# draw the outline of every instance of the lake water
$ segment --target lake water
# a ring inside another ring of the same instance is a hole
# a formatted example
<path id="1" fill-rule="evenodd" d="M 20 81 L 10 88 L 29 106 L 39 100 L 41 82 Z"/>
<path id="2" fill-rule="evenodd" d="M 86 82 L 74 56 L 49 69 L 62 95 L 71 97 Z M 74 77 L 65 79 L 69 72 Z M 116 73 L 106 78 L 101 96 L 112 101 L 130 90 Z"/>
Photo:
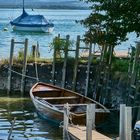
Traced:
<path id="1" fill-rule="evenodd" d="M 90 10 L 47 10 L 35 9 L 33 12 L 31 9 L 27 9 L 27 12 L 31 14 L 41 14 L 45 16 L 47 20 L 49 20 L 53 22 L 55 26 L 55 29 L 53 33 L 52 34 L 40 33 L 30 33 L 16 32 L 12 32 L 11 25 L 10 27 L 9 23 L 11 19 L 15 19 L 17 17 L 22 13 L 22 9 L 0 9 L 0 59 L 3 58 L 9 57 L 10 47 L 10 42 L 13 37 L 16 41 L 24 41 L 25 37 L 29 39 L 29 50 L 30 50 L 32 45 L 37 43 L 38 40 L 40 47 L 40 49 L 41 57 L 45 58 L 52 57 L 52 52 L 50 52 L 50 42 L 51 44 L 53 38 L 59 34 L 64 38 L 68 33 L 71 37 L 71 40 L 75 40 L 77 35 L 83 35 L 86 29 L 82 26 L 74 21 L 84 19 L 90 14 Z M 135 45 L 136 37 L 134 33 L 128 35 L 129 39 L 126 43 L 125 41 L 122 45 L 116 47 L 116 49 L 125 50 L 131 45 Z M 14 55 L 17 55 L 17 52 L 24 46 L 20 45 L 16 45 L 16 47 Z M 8 31 L 3 31 L 4 28 L 8 28 Z"/>
<path id="2" fill-rule="evenodd" d="M 13 140 L 63 140 L 63 135 L 62 137 L 63 132 L 62 127 L 56 126 L 52 123 L 51 123 L 39 118 L 37 114 L 34 106 L 30 98 L 31 97 L 22 97 L 21 98 L 20 93 L 13 95 L 7 96 L 7 94 L 5 93 L 0 93 L 0 140 L 7 140 L 9 135 L 9 131 L 11 127 L 11 124 L 15 117 L 15 123 L 14 123 L 12 132 L 10 138 Z M 99 131 L 100 131 L 113 138 L 117 136 L 118 134 L 118 129 L 119 125 L 118 118 L 118 113 L 113 112 L 109 115 L 104 123 L 95 127 Z"/>
<path id="3" fill-rule="evenodd" d="M 3 95 L 0 93 L 0 140 L 7 140 L 9 133 L 8 133 L 11 127 L 11 123 L 14 119 L 16 116 L 16 118 L 12 133 L 10 138 L 14 140 L 62 140 L 62 128 L 57 127 L 52 124 L 50 124 L 43 120 L 38 117 L 35 112 L 35 109 L 29 97 L 24 98 L 19 96 L 12 96 L 10 97 Z"/>
<path id="4" fill-rule="evenodd" d="M 20 15 L 21 15 L 22 11 L 21 9 L 0 9 L 0 58 L 2 58 L 9 57 L 10 45 L 11 38 L 13 38 L 17 41 L 22 41 L 26 38 L 30 39 L 29 40 L 29 49 L 31 48 L 32 44 L 36 44 L 38 40 L 40 47 L 41 58 L 42 57 L 46 58 L 52 56 L 52 53 L 50 53 L 50 47 L 49 49 L 50 43 L 51 43 L 53 38 L 59 34 L 61 34 L 61 36 L 65 38 L 65 36 L 69 34 L 70 35 L 72 40 L 78 35 L 82 35 L 83 34 L 85 30 L 81 25 L 76 23 L 75 21 L 78 20 L 84 19 L 89 15 L 90 11 L 88 10 L 44 10 L 36 9 L 33 11 L 29 9 L 27 9 L 27 12 L 31 14 L 41 14 L 45 16 L 47 20 L 48 20 L 54 23 L 55 27 L 53 34 L 39 33 L 12 32 L 11 26 L 9 24 L 10 20 L 13 19 L 14 19 Z M 20 45 L 16 45 L 15 54 L 16 55 L 18 50 L 24 46 Z M 4 28 L 8 28 L 8 31 L 3 31 Z"/>

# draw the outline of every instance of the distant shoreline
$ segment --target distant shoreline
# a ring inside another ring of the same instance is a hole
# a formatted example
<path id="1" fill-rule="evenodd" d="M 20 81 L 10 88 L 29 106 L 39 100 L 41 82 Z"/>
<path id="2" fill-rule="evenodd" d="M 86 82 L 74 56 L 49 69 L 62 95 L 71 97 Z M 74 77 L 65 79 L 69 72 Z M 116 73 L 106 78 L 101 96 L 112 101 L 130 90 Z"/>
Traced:
<path id="1" fill-rule="evenodd" d="M 48 9 L 61 10 L 90 10 L 90 8 L 84 8 L 72 7 L 66 6 L 68 7 L 60 6 L 55 6 L 57 7 L 53 6 L 46 6 L 42 7 L 44 6 L 40 7 L 35 7 L 37 6 L 33 7 L 26 7 L 26 9 Z M 20 7 L 14 6 L 0 6 L 0 9 L 22 9 L 22 7 L 18 6 Z"/>
<path id="2" fill-rule="evenodd" d="M 89 6 L 80 4 L 67 4 L 65 3 L 61 4 L 62 5 L 56 3 L 52 4 L 53 3 L 49 4 L 45 4 L 47 3 L 41 4 L 37 4 L 39 3 L 33 5 L 29 5 L 27 4 L 26 3 L 25 8 L 30 9 L 28 8 L 33 9 L 31 8 L 38 9 L 64 9 L 79 10 L 90 10 Z M 22 8 L 22 4 L 15 5 L 11 4 L 10 5 L 6 4 L 0 4 L 0 8 L 2 9 L 11 8 L 18 8 L 16 9 Z"/>

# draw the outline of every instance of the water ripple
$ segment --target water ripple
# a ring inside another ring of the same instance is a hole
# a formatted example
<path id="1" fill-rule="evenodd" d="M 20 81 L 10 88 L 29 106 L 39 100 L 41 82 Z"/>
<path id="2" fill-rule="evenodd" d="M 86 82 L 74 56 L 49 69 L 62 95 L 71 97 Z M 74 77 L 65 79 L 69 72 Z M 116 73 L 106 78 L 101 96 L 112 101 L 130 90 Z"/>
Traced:
<path id="1" fill-rule="evenodd" d="M 3 100 L 0 100 L 0 140 L 7 140 L 8 138 L 9 132 L 11 128 L 11 125 L 15 117 L 16 119 L 13 128 L 11 136 L 11 140 L 61 140 L 62 138 L 62 131 L 60 128 L 53 126 L 45 121 L 38 118 L 38 117 L 35 112 L 35 108 L 33 108 L 33 106 L 32 102 L 28 99 L 4 97 L 0 98 Z"/>

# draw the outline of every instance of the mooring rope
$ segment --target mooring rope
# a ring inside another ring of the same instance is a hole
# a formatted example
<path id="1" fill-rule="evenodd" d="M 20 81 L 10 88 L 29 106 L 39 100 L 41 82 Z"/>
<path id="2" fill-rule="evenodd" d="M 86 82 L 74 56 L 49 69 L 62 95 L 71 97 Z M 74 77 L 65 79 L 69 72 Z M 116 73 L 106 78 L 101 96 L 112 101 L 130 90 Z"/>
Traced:
<path id="1" fill-rule="evenodd" d="M 77 117 L 86 115 L 86 113 L 77 114 L 72 112 L 69 113 L 72 115 L 77 116 Z"/>
<path id="2" fill-rule="evenodd" d="M 5 66 L 3 67 L 14 73 L 21 76 L 26 76 L 24 77 L 32 79 L 37 80 L 37 78 L 35 77 L 30 76 L 26 75 L 23 74 L 13 70 L 9 68 L 7 67 L 9 66 Z"/>

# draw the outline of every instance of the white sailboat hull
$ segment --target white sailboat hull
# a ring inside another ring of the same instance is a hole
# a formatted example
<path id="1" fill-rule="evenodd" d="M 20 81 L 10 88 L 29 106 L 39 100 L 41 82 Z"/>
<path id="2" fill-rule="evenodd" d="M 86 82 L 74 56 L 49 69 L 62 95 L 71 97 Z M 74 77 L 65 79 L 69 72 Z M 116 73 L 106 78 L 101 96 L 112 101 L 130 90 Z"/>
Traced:
<path id="1" fill-rule="evenodd" d="M 31 32 L 40 32 L 49 33 L 53 32 L 54 28 L 55 27 L 26 27 L 28 26 L 24 27 L 15 25 L 13 27 L 13 31 L 18 31 Z"/>

